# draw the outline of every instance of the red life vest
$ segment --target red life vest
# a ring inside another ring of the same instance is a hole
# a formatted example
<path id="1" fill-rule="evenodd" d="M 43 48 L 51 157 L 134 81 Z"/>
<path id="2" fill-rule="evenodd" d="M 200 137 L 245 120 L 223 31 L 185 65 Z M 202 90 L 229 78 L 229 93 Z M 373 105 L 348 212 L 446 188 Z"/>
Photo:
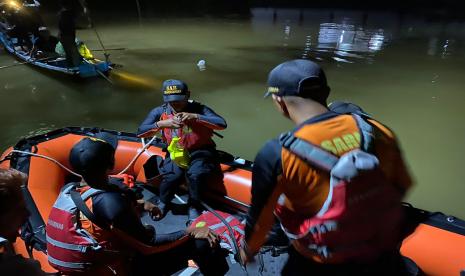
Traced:
<path id="1" fill-rule="evenodd" d="M 402 221 L 401 196 L 392 183 L 389 183 L 380 168 L 378 159 L 373 155 L 369 153 L 373 143 L 373 127 L 358 116 L 354 116 L 363 135 L 362 146 L 364 150 L 356 149 L 338 157 L 321 148 L 291 134 L 282 136 L 280 140 L 283 147 L 296 155 L 302 160 L 317 169 L 330 174 L 329 193 L 320 211 L 312 217 L 304 216 L 286 207 L 287 198 L 282 195 L 275 210 L 283 229 L 292 242 L 297 251 L 303 255 L 316 261 L 327 263 L 338 263 L 352 261 L 362 262 L 374 260 L 381 254 L 389 250 L 394 250 L 400 239 L 400 233 Z"/>
<path id="2" fill-rule="evenodd" d="M 109 241 L 105 239 L 105 235 L 99 235 L 99 240 L 82 226 L 84 220 L 80 217 L 80 213 L 70 196 L 70 192 L 77 188 L 72 184 L 68 184 L 60 194 L 53 207 L 49 216 L 46 227 L 47 252 L 50 265 L 59 271 L 65 273 L 80 272 L 84 272 L 91 268 L 98 260 L 98 253 L 101 253 L 108 245 Z M 103 191 L 87 187 L 80 190 L 81 196 L 84 202 Z"/>
<path id="3" fill-rule="evenodd" d="M 244 231 L 245 225 L 232 215 L 220 211 L 216 211 L 219 215 L 225 219 L 225 220 L 233 230 L 234 236 L 232 237 L 226 225 L 216 216 L 210 212 L 205 212 L 193 221 L 192 226 L 195 227 L 200 227 L 207 226 L 213 231 L 218 234 L 221 239 L 220 246 L 228 250 L 234 254 L 237 253 L 235 249 L 234 240 L 239 247 L 242 243 L 243 238 L 244 240 Z"/>
<path id="4" fill-rule="evenodd" d="M 181 145 L 188 150 L 193 150 L 201 148 L 201 147 L 210 145 L 214 146 L 215 144 L 212 138 L 213 134 L 213 130 L 205 126 L 194 120 L 186 123 L 181 128 L 177 129 L 169 129 L 167 128 L 162 130 L 164 140 L 165 140 L 168 145 L 170 144 L 173 137 L 179 137 Z M 165 110 L 160 119 L 164 120 L 172 118 L 175 116 L 172 112 L 171 107 L 166 106 Z"/>

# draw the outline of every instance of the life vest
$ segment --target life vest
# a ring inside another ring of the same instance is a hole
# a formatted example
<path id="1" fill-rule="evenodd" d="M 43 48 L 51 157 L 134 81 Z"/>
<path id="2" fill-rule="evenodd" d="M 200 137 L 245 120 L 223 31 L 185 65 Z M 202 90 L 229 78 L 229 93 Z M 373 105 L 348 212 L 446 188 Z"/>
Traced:
<path id="1" fill-rule="evenodd" d="M 372 154 L 375 130 L 371 125 L 358 115 L 353 115 L 362 134 L 361 143 L 361 149 L 355 149 L 344 154 L 339 158 L 328 151 L 290 133 L 280 136 L 281 145 L 309 165 L 323 173 L 330 173 L 329 193 L 321 209 L 316 215 L 309 217 L 298 213 L 287 207 L 285 194 L 281 196 L 275 209 L 275 213 L 279 219 L 283 229 L 292 242 L 296 250 L 303 255 L 316 261 L 326 263 L 340 263 L 349 261 L 368 262 L 377 258 L 380 254 L 389 250 L 394 250 L 400 239 L 400 230 L 402 222 L 401 196 L 392 183 L 389 183 L 379 166 L 379 162 L 376 156 Z"/>
<path id="2" fill-rule="evenodd" d="M 80 212 L 71 198 L 70 192 L 76 189 L 76 182 L 65 187 L 54 204 L 49 216 L 46 227 L 47 252 L 50 265 L 59 271 L 65 273 L 80 272 L 84 272 L 92 268 L 98 260 L 100 256 L 109 245 L 109 241 L 105 235 L 97 235 L 89 228 L 86 230 L 84 225 L 92 225 L 91 221 L 81 217 Z M 81 194 L 82 200 L 87 203 L 91 197 L 103 192 L 104 191 L 86 187 L 78 190 Z"/>
<path id="3" fill-rule="evenodd" d="M 207 226 L 221 238 L 220 246 L 234 254 L 236 254 L 236 247 L 234 243 L 239 246 L 242 244 L 244 237 L 244 232 L 245 224 L 240 222 L 239 220 L 232 215 L 220 211 L 216 211 L 229 225 L 233 231 L 233 237 L 230 233 L 227 226 L 216 216 L 212 212 L 207 211 L 194 220 L 192 224 L 195 227 L 202 227 Z"/>
<path id="4" fill-rule="evenodd" d="M 175 163 L 181 168 L 185 169 L 189 166 L 190 162 L 190 156 L 188 151 L 181 145 L 179 137 L 172 137 L 171 141 L 167 148 L 168 151 L 170 155 L 171 160 Z"/>
<path id="5" fill-rule="evenodd" d="M 76 48 L 78 51 L 81 57 L 87 60 L 91 60 L 95 58 L 94 57 L 93 55 L 86 45 L 81 41 L 76 38 L 75 42 Z M 63 45 L 60 41 L 56 44 L 55 49 L 55 53 L 56 53 L 61 56 L 66 56 L 66 53 Z"/>
<path id="6" fill-rule="evenodd" d="M 79 53 L 83 58 L 87 60 L 91 60 L 94 59 L 94 58 L 91 52 L 85 44 L 81 42 L 80 41 L 77 45 L 77 48 Z"/>
<path id="7" fill-rule="evenodd" d="M 195 121 L 191 121 L 184 124 L 182 128 L 176 129 L 171 129 L 167 128 L 162 130 L 163 138 L 169 146 L 174 136 L 175 137 L 179 137 L 179 143 L 184 149 L 188 150 L 193 150 L 209 145 L 214 145 L 212 138 L 213 134 L 213 130 Z M 165 108 L 160 120 L 164 120 L 172 118 L 176 115 L 172 111 L 171 107 L 165 104 Z"/>

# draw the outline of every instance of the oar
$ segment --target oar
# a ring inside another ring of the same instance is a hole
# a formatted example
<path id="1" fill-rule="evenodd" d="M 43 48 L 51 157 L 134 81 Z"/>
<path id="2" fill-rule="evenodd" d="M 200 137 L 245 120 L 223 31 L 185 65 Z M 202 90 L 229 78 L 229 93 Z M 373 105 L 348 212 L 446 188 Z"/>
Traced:
<path id="1" fill-rule="evenodd" d="M 103 52 L 104 52 L 105 60 L 108 64 L 109 60 L 109 55 L 106 50 L 106 49 L 97 30 L 90 14 L 86 0 L 79 0 L 79 2 L 84 12 L 87 17 L 91 27 L 93 30 L 96 36 L 101 47 Z"/>
<path id="2" fill-rule="evenodd" d="M 139 26 L 141 26 L 141 7 L 139 1 L 140 0 L 136 0 L 136 4 L 138 13 Z"/>
<path id="3" fill-rule="evenodd" d="M 9 65 L 1 66 L 0 65 L 0 69 L 4 69 L 20 65 L 28 64 L 30 63 L 44 61 L 52 59 L 54 59 L 57 57 L 47 57 L 45 58 L 37 59 L 33 59 L 23 62 L 21 62 Z"/>
<path id="4" fill-rule="evenodd" d="M 96 72 L 111 84 L 114 85 L 113 81 L 108 78 L 102 71 L 96 69 Z"/>
<path id="5" fill-rule="evenodd" d="M 123 51 L 128 49 L 126 48 L 106 48 L 105 50 L 103 49 L 93 49 L 90 51 L 106 51 L 104 50 L 109 51 Z"/>

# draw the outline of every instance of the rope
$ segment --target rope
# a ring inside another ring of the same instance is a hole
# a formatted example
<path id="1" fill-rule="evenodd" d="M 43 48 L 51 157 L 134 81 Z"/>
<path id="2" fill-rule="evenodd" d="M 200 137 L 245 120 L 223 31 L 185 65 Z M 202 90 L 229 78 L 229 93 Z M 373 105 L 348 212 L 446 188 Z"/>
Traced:
<path id="1" fill-rule="evenodd" d="M 236 260 L 247 275 L 248 275 L 247 268 L 245 264 L 243 263 L 240 255 L 240 251 L 239 246 L 236 239 L 233 237 L 235 237 L 234 232 L 232 228 L 228 222 L 219 214 L 212 208 L 209 205 L 202 201 L 200 201 L 200 204 L 206 209 L 218 218 L 226 227 L 227 228 L 233 242 L 234 249 L 236 250 L 236 255 L 235 253 Z"/>
<path id="2" fill-rule="evenodd" d="M 127 166 L 127 167 L 117 174 L 118 175 L 124 174 L 135 162 L 138 158 L 151 144 L 157 137 L 155 135 L 148 143 L 144 145 L 131 161 Z M 143 142 L 143 139 L 142 140 Z"/>
<path id="3" fill-rule="evenodd" d="M 29 155 L 41 158 L 43 158 L 52 162 L 56 164 L 65 170 L 74 175 L 82 178 L 82 176 L 68 168 L 55 159 L 44 155 L 29 152 L 17 150 L 12 150 L 11 153 L 17 153 Z"/>
<path id="4" fill-rule="evenodd" d="M 25 151 L 15 150 L 13 150 L 9 153 L 15 153 L 24 154 L 41 158 L 43 158 L 52 162 L 56 164 L 68 172 L 74 175 L 82 178 L 82 176 L 68 168 L 55 159 L 44 155 L 29 152 Z M 122 171 L 117 174 L 118 175 L 124 174 L 136 161 L 140 156 L 151 144 L 157 137 L 155 135 L 148 143 L 144 145 L 131 161 Z"/>

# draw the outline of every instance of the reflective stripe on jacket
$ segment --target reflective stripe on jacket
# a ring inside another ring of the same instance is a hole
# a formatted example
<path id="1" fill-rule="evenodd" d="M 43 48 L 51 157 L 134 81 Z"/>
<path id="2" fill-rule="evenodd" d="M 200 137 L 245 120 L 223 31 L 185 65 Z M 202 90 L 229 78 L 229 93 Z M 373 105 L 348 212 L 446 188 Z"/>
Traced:
<path id="1" fill-rule="evenodd" d="M 70 196 L 70 191 L 76 188 L 74 184 L 68 184 L 60 194 L 53 207 L 49 216 L 46 227 L 48 260 L 52 267 L 62 272 L 82 272 L 92 267 L 96 261 L 96 253 L 102 251 L 108 241 L 101 239 L 105 236 L 100 235 L 99 241 L 96 239 L 94 234 L 84 228 L 92 224 L 86 218 L 82 218 L 79 211 Z M 93 196 L 103 191 L 87 187 L 80 190 L 81 196 L 84 202 L 88 203 Z M 88 229 L 96 229 L 92 227 Z"/>

